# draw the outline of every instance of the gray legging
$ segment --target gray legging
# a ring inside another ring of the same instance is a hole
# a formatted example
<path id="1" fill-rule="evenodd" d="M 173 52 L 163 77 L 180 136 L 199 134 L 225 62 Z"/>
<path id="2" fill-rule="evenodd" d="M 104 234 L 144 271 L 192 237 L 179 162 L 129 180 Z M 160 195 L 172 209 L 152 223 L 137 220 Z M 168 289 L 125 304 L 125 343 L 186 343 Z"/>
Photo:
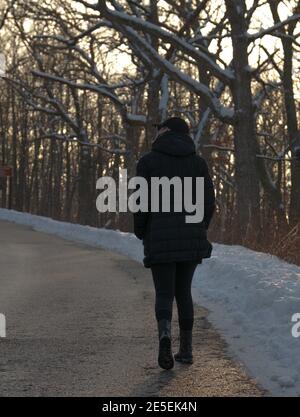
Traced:
<path id="1" fill-rule="evenodd" d="M 156 294 L 155 303 L 155 309 L 156 319 L 159 320 L 163 318 L 170 320 L 172 320 L 172 311 L 174 296 L 177 304 L 179 325 L 181 329 L 190 330 L 193 328 L 194 316 L 193 302 L 191 292 L 191 285 L 194 272 L 198 263 L 193 261 L 183 261 L 181 262 L 164 263 L 152 265 L 151 268 Z"/>

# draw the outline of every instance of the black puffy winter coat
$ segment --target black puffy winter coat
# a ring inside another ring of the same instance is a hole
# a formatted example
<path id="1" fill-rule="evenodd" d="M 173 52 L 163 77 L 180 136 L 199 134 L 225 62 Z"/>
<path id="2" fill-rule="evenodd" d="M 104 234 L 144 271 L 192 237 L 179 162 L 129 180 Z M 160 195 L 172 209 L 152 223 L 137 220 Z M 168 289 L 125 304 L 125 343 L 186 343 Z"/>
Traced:
<path id="1" fill-rule="evenodd" d="M 181 178 L 188 177 L 194 178 L 192 191 L 193 199 L 195 203 L 195 177 L 204 177 L 204 219 L 198 223 L 186 223 L 185 218 L 187 211 L 174 212 L 174 201 L 171 199 L 170 212 L 140 212 L 134 213 L 134 233 L 138 238 L 143 240 L 144 250 L 144 266 L 150 268 L 152 264 L 193 260 L 201 264 L 202 258 L 211 257 L 212 245 L 207 239 L 207 230 L 214 211 L 215 203 L 215 197 L 213 185 L 205 160 L 196 154 L 193 140 L 187 135 L 180 134 L 170 131 L 159 136 L 153 143 L 151 151 L 140 158 L 137 164 L 136 175 L 146 178 L 149 186 L 152 177 L 166 177 L 171 178 L 176 176 Z"/>

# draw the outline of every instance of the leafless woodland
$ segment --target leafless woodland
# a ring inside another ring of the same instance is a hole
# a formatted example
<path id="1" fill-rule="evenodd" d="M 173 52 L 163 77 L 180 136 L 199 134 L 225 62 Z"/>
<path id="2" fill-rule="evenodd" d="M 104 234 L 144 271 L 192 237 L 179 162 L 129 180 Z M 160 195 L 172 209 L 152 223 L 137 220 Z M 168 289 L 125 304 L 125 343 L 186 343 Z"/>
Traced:
<path id="1" fill-rule="evenodd" d="M 132 231 L 131 214 L 98 213 L 96 209 L 96 179 L 103 175 L 118 176 L 119 167 L 127 168 L 130 175 L 134 175 L 136 162 L 141 154 L 149 150 L 155 133 L 153 123 L 173 115 L 182 116 L 189 121 L 198 152 L 206 158 L 216 187 L 217 208 L 210 232 L 211 240 L 227 243 L 241 244 L 260 250 L 277 254 L 293 262 L 300 263 L 300 138 L 299 130 L 300 98 L 300 1 L 262 0 L 143 1 L 51 0 L 0 0 L 0 49 L 6 60 L 6 68 L 0 80 L 0 164 L 12 166 L 11 205 L 13 209 L 83 224 Z M 9 189 L 6 180 L 2 179 L 2 207 L 8 207 Z"/>

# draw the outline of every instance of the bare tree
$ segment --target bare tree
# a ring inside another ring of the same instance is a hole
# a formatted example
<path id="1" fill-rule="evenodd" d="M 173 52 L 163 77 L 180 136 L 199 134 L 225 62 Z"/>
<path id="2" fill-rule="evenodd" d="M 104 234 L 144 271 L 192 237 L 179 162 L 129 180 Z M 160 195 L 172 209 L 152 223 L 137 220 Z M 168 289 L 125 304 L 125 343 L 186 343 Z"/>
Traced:
<path id="1" fill-rule="evenodd" d="M 300 219 L 300 164 L 296 157 L 297 147 L 300 147 L 300 137 L 297 112 L 295 100 L 293 74 L 294 46 L 297 42 L 298 35 L 294 34 L 298 19 L 294 19 L 287 27 L 283 26 L 279 28 L 276 34 L 280 38 L 283 50 L 283 69 L 278 71 L 281 78 L 284 95 L 284 100 L 286 113 L 289 143 L 289 148 L 295 157 L 291 162 L 291 191 L 289 217 L 292 224 L 295 224 Z M 281 2 L 278 0 L 269 0 L 269 5 L 271 10 L 275 25 L 280 26 L 282 21 L 279 16 L 278 7 Z M 294 9 L 294 16 L 299 16 L 300 10 L 300 3 L 298 0 Z"/>
<path id="2" fill-rule="evenodd" d="M 8 60 L 7 74 L 0 86 L 2 98 L 0 105 L 1 139 L 1 161 L 12 164 L 16 173 L 13 180 L 13 206 L 18 209 L 87 224 L 131 230 L 130 215 L 106 213 L 99 215 L 95 208 L 96 191 L 94 185 L 99 175 L 118 176 L 119 167 L 126 167 L 130 175 L 134 173 L 136 159 L 150 148 L 154 132 L 153 123 L 173 114 L 182 115 L 189 120 L 197 151 L 203 153 L 208 161 L 216 184 L 217 212 L 211 231 L 215 239 L 232 243 L 241 243 L 265 249 L 289 231 L 290 224 L 299 222 L 299 198 L 297 148 L 299 107 L 296 95 L 300 76 L 292 69 L 297 59 L 299 13 L 296 0 L 285 4 L 289 15 L 283 19 L 277 10 L 285 2 L 258 0 L 218 1 L 202 0 L 157 2 L 120 0 L 96 2 L 80 0 L 61 3 L 56 0 L 44 3 L 33 0 L 17 0 L 6 16 L 6 22 L 1 31 L 1 37 Z M 264 26 L 263 13 L 268 13 L 270 27 Z M 267 45 L 270 36 L 279 41 Z M 110 63 L 113 56 L 117 63 Z"/>
<path id="3" fill-rule="evenodd" d="M 81 0 L 77 0 L 90 10 L 99 11 L 102 17 L 111 22 L 115 29 L 122 32 L 136 48 L 140 49 L 160 68 L 171 78 L 181 84 L 201 97 L 217 118 L 232 125 L 234 130 L 235 162 L 235 173 L 237 189 L 237 201 L 238 213 L 237 224 L 243 235 L 259 230 L 259 175 L 258 164 L 256 155 L 259 151 L 255 129 L 255 108 L 251 88 L 251 83 L 255 69 L 250 69 L 249 62 L 248 49 L 250 44 L 267 34 L 271 34 L 284 27 L 289 27 L 299 20 L 300 14 L 294 14 L 289 18 L 271 27 L 250 35 L 248 29 L 254 10 L 259 6 L 259 2 L 254 2 L 252 8 L 247 10 L 245 0 L 236 1 L 230 0 L 225 1 L 227 21 L 227 36 L 230 36 L 232 44 L 232 65 L 225 68 L 218 62 L 218 58 L 214 56 L 206 49 L 189 41 L 157 23 L 150 22 L 129 12 L 130 8 L 126 8 L 116 1 L 91 4 Z M 183 54 L 192 58 L 197 65 L 202 65 L 212 76 L 227 87 L 231 93 L 234 108 L 224 106 L 215 91 L 202 82 L 186 74 L 172 63 L 167 57 L 159 54 L 148 39 L 150 35 L 170 44 Z M 109 2 L 111 7 L 106 7 Z"/>

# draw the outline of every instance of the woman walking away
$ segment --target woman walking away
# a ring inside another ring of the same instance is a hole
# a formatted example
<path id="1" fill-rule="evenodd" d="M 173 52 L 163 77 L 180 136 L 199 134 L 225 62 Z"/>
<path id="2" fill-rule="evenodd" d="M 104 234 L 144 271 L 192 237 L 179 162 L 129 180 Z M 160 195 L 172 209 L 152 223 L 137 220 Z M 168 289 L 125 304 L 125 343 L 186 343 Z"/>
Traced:
<path id="1" fill-rule="evenodd" d="M 172 117 L 157 126 L 158 132 L 152 146 L 151 151 L 141 157 L 137 164 L 136 174 L 146 179 L 149 187 L 153 177 L 166 177 L 170 180 L 175 177 L 179 177 L 182 182 L 182 201 L 185 197 L 185 185 L 184 178 L 191 177 L 193 182 L 192 187 L 186 189 L 187 197 L 194 201 L 197 194 L 196 183 L 196 177 L 204 177 L 204 216 L 202 220 L 194 223 L 186 222 L 186 216 L 191 215 L 190 211 L 174 209 L 174 202 L 178 196 L 175 192 L 173 198 L 170 191 L 170 208 L 168 212 L 162 210 L 160 205 L 158 211 L 138 212 L 134 214 L 134 231 L 136 236 L 143 241 L 144 249 L 144 267 L 151 268 L 155 289 L 155 312 L 158 328 L 159 345 L 158 364 L 165 369 L 171 369 L 174 365 L 171 343 L 171 327 L 173 302 L 176 298 L 180 335 L 180 349 L 174 356 L 175 360 L 184 363 L 193 363 L 192 346 L 192 332 L 194 320 L 194 312 L 191 291 L 192 278 L 197 265 L 201 263 L 203 258 L 211 257 L 212 245 L 207 239 L 207 230 L 213 214 L 215 205 L 215 197 L 213 185 L 205 160 L 196 154 L 194 142 L 189 135 L 189 126 L 182 118 Z M 149 191 L 148 196 L 149 200 L 154 197 Z"/>

